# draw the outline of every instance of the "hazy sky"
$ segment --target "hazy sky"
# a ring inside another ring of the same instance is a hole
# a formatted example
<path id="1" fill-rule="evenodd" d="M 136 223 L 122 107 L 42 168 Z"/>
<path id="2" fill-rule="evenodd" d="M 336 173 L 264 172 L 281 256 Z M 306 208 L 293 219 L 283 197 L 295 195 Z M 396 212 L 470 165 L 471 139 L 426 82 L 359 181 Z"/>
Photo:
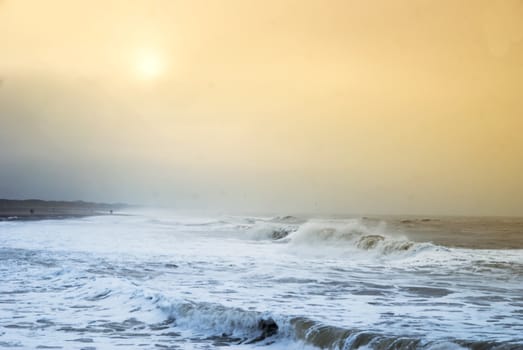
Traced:
<path id="1" fill-rule="evenodd" d="M 329 0 L 205 0 L 114 0 L 0 0 L 0 197 L 120 201 L 228 211 L 279 212 L 523 215 L 523 1 L 519 0 Z"/>

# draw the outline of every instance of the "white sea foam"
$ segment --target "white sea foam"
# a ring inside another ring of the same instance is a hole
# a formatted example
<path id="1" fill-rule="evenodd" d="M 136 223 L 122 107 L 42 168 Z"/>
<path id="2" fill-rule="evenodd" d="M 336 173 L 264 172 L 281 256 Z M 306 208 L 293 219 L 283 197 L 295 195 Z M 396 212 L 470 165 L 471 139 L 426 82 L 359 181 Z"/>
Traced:
<path id="1" fill-rule="evenodd" d="M 373 225 L 358 219 L 337 220 L 237 217 L 199 218 L 142 216 L 108 216 L 59 221 L 0 222 L 0 346 L 19 345 L 23 348 L 42 346 L 59 346 L 78 349 L 90 345 L 105 349 L 118 349 L 125 343 L 127 349 L 139 349 L 141 344 L 203 349 L 224 343 L 243 349 L 250 349 L 258 345 L 246 343 L 260 335 L 259 321 L 273 319 L 279 326 L 279 333 L 262 341 L 271 349 L 297 349 L 315 346 L 327 348 L 339 345 L 384 349 L 400 342 L 431 350 L 476 347 L 492 348 L 501 344 L 523 345 L 522 281 L 523 275 L 523 250 L 482 250 L 445 248 L 427 242 L 417 243 L 389 231 L 385 224 Z M 287 232 L 285 237 L 274 237 L 274 232 Z"/>
<path id="2" fill-rule="evenodd" d="M 303 224 L 287 237 L 290 245 L 306 253 L 317 255 L 325 254 L 331 256 L 348 256 L 361 259 L 390 258 L 412 258 L 422 253 L 441 252 L 449 252 L 449 249 L 426 242 L 419 243 L 408 240 L 405 236 L 387 233 L 386 227 L 384 223 L 372 226 L 367 225 L 358 219 L 332 221 L 324 220 L 314 220 Z"/>

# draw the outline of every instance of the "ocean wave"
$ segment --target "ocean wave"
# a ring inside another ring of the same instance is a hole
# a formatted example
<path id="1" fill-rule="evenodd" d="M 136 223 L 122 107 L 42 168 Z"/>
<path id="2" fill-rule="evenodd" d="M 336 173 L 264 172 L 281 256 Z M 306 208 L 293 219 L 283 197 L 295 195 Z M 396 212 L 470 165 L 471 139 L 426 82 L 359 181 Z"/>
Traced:
<path id="1" fill-rule="evenodd" d="M 326 325 L 320 322 L 314 321 L 304 317 L 298 317 L 293 319 L 289 322 L 293 329 L 295 338 L 320 349 L 342 349 L 346 350 L 361 349 L 398 350 L 412 350 L 416 349 L 425 350 L 454 350 L 471 349 L 494 350 L 514 350 L 523 348 L 521 344 L 508 342 L 484 341 L 474 341 L 455 339 L 432 340 L 409 336 L 393 335 L 356 329 L 349 329 Z"/>
<path id="2" fill-rule="evenodd" d="M 305 222 L 305 220 L 298 217 L 293 216 L 289 215 L 285 215 L 287 216 L 277 216 L 271 219 L 270 221 L 280 223 L 286 223 L 299 224 Z"/>
<path id="3" fill-rule="evenodd" d="M 411 241 L 402 236 L 396 235 L 391 235 L 387 233 L 384 225 L 370 226 L 365 224 L 360 220 L 354 219 L 341 222 L 317 221 L 308 222 L 302 225 L 288 236 L 289 243 L 299 246 L 308 246 L 317 248 L 324 247 L 337 249 L 345 251 L 350 250 L 356 253 L 371 252 L 379 256 L 400 256 L 414 255 L 424 251 L 447 251 L 448 249 L 428 242 L 420 243 Z"/>
<path id="4" fill-rule="evenodd" d="M 449 249 L 429 242 L 414 242 L 401 235 L 388 233 L 384 224 L 380 224 L 372 226 L 358 219 L 340 221 L 316 220 L 299 223 L 288 223 L 284 220 L 278 221 L 273 220 L 267 221 L 259 221 L 247 227 L 240 227 L 243 231 L 242 237 L 251 240 L 269 240 L 280 243 L 287 243 L 295 248 L 311 249 L 316 253 L 320 253 L 322 249 L 327 249 L 329 254 L 337 252 L 342 253 L 364 254 L 366 257 L 370 254 L 381 257 L 387 256 L 404 257 L 417 255 L 422 252 L 441 251 L 449 251 Z"/>
<path id="5" fill-rule="evenodd" d="M 279 333 L 279 326 L 270 315 L 261 313 L 256 311 L 249 311 L 239 308 L 227 307 L 220 304 L 213 303 L 199 302 L 199 303 L 186 300 L 180 301 L 174 301 L 160 296 L 155 299 L 158 307 L 167 314 L 169 318 L 175 320 L 176 325 L 193 330 L 206 332 L 210 337 L 220 336 L 224 342 L 251 344 L 262 341 L 268 338 L 274 336 Z"/>
<path id="6" fill-rule="evenodd" d="M 229 307 L 220 304 L 188 301 L 173 301 L 160 296 L 153 300 L 161 310 L 168 315 L 168 320 L 172 320 L 173 325 L 205 333 L 208 340 L 219 338 L 223 345 L 263 343 L 268 344 L 291 341 L 308 345 L 318 349 L 342 349 L 346 350 L 367 349 L 392 350 L 459 350 L 466 349 L 509 350 L 522 349 L 521 344 L 516 343 L 481 340 L 445 339 L 436 340 L 414 336 L 381 333 L 374 331 L 344 328 L 325 324 L 305 317 L 287 317 Z"/>
<path id="7" fill-rule="evenodd" d="M 262 223 L 257 223 L 248 228 L 247 229 L 244 235 L 245 238 L 255 240 L 273 240 L 277 241 L 285 238 L 298 230 L 299 226 L 295 225 L 284 224 L 269 222 L 260 222 Z"/>

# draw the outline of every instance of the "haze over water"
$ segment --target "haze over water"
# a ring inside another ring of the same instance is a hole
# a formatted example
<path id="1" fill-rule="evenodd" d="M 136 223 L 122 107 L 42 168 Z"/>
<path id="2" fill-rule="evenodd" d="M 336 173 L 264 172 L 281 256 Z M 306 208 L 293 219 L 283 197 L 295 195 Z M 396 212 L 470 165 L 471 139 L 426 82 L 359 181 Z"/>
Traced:
<path id="1" fill-rule="evenodd" d="M 523 142 L 519 131 L 523 129 L 523 64 L 523 6 L 519 0 L 482 1 L 388 0 L 354 1 L 238 1 L 133 1 L 1 0 L 0 9 L 0 193 L 3 197 L 123 202 L 219 212 L 280 213 L 364 214 L 523 215 Z"/>

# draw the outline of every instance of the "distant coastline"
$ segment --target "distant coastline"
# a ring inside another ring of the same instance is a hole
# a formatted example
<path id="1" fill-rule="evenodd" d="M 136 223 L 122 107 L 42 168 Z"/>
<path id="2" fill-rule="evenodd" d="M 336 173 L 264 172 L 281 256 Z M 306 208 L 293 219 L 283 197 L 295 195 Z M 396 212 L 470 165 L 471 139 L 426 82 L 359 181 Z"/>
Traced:
<path id="1" fill-rule="evenodd" d="M 102 215 L 109 215 L 113 214 L 129 206 L 127 204 L 119 203 L 112 204 L 87 202 L 83 201 L 49 201 L 36 199 L 22 200 L 0 199 L 0 221 L 31 220 L 59 219 L 74 218 Z"/>

